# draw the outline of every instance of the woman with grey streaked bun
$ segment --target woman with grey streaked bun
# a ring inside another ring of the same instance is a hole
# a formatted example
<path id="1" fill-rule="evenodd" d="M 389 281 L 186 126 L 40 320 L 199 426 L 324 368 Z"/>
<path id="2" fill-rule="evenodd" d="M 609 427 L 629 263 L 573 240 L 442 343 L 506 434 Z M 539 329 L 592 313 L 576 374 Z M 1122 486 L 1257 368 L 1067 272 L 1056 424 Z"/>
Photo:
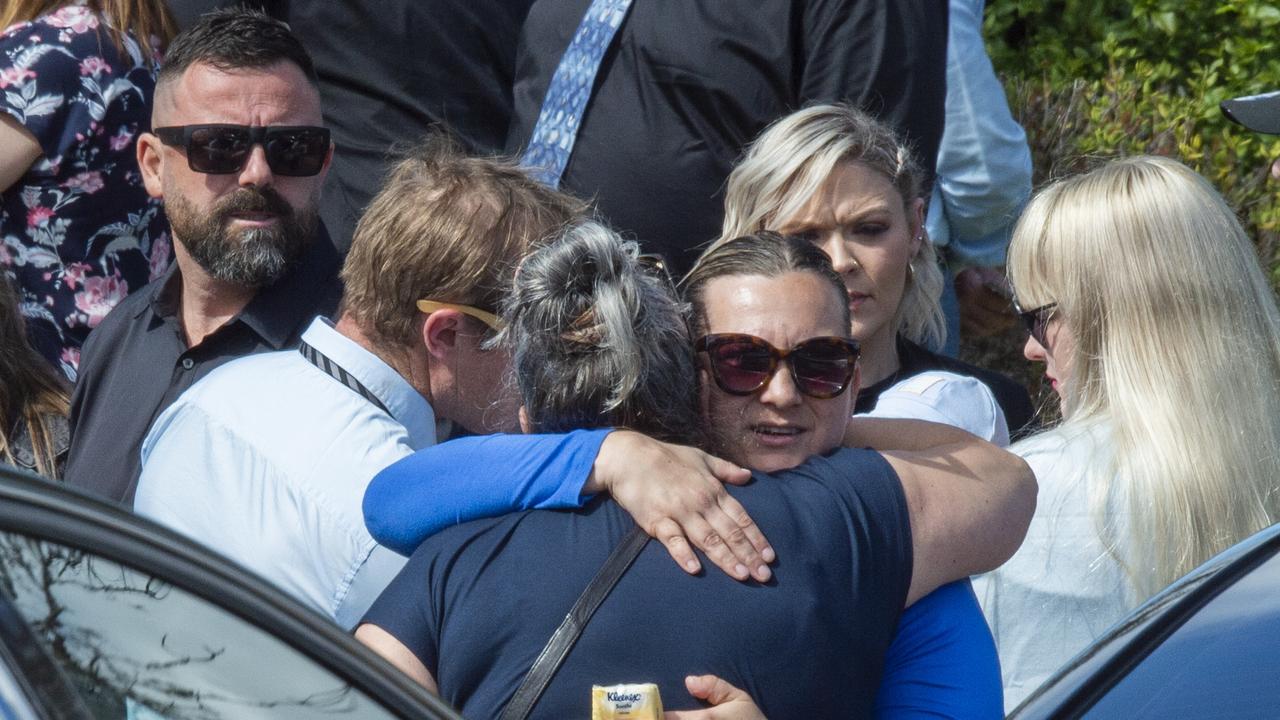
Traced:
<path id="1" fill-rule="evenodd" d="M 639 265 L 637 244 L 623 241 L 610 229 L 596 221 L 585 221 L 567 230 L 561 239 L 529 256 L 519 269 L 503 314 L 508 323 L 507 339 L 513 350 L 515 372 L 530 432 L 555 432 L 581 428 L 613 426 L 639 430 L 662 440 L 700 445 L 695 367 L 680 304 L 668 282 Z"/>

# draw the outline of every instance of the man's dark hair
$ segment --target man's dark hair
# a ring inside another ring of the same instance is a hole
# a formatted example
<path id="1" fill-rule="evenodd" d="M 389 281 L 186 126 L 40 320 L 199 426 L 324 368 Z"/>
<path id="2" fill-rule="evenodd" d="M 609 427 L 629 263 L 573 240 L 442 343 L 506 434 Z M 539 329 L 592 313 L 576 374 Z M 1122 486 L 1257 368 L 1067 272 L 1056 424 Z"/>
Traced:
<path id="1" fill-rule="evenodd" d="M 236 7 L 215 10 L 205 14 L 193 25 L 176 36 L 166 51 L 158 75 L 157 83 L 164 83 L 178 78 L 193 64 L 203 63 L 224 71 L 238 69 L 261 69 L 283 61 L 293 62 L 315 86 L 317 78 L 310 55 L 284 22 L 277 20 L 258 10 Z"/>

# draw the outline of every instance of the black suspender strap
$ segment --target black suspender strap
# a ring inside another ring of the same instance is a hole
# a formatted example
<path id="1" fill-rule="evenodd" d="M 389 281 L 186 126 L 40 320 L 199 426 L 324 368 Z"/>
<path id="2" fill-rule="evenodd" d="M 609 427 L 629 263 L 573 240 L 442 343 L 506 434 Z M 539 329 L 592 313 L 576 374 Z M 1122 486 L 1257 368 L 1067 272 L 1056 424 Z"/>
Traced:
<path id="1" fill-rule="evenodd" d="M 651 538 L 638 527 L 634 527 L 615 548 L 550 639 L 501 715 L 501 720 L 525 720 L 553 678 L 594 613 Z"/>
<path id="2" fill-rule="evenodd" d="M 391 416 L 392 414 L 380 400 L 358 380 L 335 362 L 303 340 L 299 346 L 299 352 L 310 362 L 322 371 Z"/>

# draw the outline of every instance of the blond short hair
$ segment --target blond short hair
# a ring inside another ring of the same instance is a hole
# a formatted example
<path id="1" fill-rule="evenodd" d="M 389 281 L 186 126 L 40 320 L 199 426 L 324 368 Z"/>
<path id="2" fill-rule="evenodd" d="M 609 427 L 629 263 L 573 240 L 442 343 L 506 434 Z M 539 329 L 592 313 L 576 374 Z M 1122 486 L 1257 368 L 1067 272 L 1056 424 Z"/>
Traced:
<path id="1" fill-rule="evenodd" d="M 888 125 L 849 104 L 825 104 L 808 107 L 775 121 L 752 144 L 728 177 L 725 204 L 725 218 L 720 237 L 709 247 L 704 256 L 732 239 L 766 230 L 776 231 L 801 211 L 842 163 L 857 162 L 886 177 L 899 192 L 905 209 L 922 196 L 923 172 L 908 147 Z M 944 284 L 934 247 L 925 236 L 915 257 L 910 259 L 910 276 L 896 314 L 895 329 L 907 339 L 930 346 L 940 346 L 945 340 L 946 328 L 939 300 Z"/>
<path id="2" fill-rule="evenodd" d="M 415 343 L 420 320 L 415 301 L 424 298 L 473 306 L 495 313 L 509 287 L 516 265 L 537 245 L 583 213 L 583 203 L 532 180 L 512 162 L 492 158 L 466 157 L 451 140 L 434 136 L 395 165 L 382 189 L 372 200 L 357 226 L 341 276 L 345 286 L 342 308 L 377 344 L 405 347 Z"/>

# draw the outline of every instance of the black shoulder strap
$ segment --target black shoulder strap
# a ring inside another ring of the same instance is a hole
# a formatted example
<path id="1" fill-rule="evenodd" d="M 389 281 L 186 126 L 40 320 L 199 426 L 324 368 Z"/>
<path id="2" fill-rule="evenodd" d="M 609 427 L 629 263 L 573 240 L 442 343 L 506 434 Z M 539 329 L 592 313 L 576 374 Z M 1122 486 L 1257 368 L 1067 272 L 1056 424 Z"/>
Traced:
<path id="1" fill-rule="evenodd" d="M 500 720 L 525 720 L 540 698 L 594 613 L 638 555 L 650 538 L 640 527 L 634 527 L 616 547 L 579 598 L 538 657 L 502 714 Z"/>

